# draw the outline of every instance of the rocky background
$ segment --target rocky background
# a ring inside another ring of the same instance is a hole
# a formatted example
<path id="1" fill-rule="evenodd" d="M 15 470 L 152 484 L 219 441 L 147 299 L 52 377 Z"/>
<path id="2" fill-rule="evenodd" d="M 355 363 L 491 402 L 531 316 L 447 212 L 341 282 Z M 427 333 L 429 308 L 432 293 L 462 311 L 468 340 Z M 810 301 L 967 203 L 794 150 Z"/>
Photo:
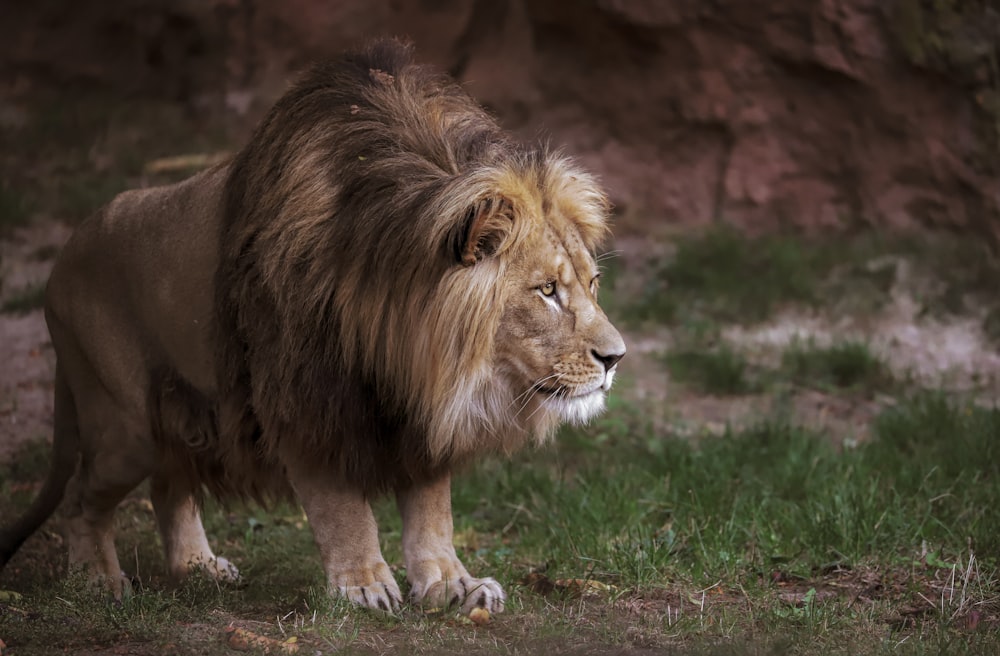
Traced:
<path id="1" fill-rule="evenodd" d="M 414 40 L 420 58 L 448 69 L 508 127 L 526 136 L 548 135 L 604 178 L 617 207 L 619 233 L 658 234 L 677 226 L 700 226 L 723 220 L 755 231 L 774 228 L 937 227 L 975 231 L 996 240 L 1000 235 L 1000 70 L 1000 11 L 997 0 L 291 0 L 267 2 L 260 0 L 7 0 L 0 4 L 0 73 L 7 93 L 40 81 L 64 90 L 70 103 L 74 89 L 100 87 L 120 91 L 122 99 L 155 95 L 190 105 L 191 111 L 220 106 L 249 126 L 276 97 L 296 68 L 377 35 L 399 35 Z"/>

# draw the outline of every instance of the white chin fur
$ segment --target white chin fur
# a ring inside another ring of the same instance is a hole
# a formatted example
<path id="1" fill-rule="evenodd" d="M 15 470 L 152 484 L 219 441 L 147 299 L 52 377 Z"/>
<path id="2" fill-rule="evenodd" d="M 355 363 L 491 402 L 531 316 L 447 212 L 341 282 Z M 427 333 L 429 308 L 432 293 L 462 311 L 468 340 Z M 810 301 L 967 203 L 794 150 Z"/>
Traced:
<path id="1" fill-rule="evenodd" d="M 551 397 L 545 400 L 546 407 L 551 411 L 556 413 L 565 421 L 579 425 L 586 423 L 605 408 L 605 394 L 599 390 L 586 395 L 571 398 Z"/>

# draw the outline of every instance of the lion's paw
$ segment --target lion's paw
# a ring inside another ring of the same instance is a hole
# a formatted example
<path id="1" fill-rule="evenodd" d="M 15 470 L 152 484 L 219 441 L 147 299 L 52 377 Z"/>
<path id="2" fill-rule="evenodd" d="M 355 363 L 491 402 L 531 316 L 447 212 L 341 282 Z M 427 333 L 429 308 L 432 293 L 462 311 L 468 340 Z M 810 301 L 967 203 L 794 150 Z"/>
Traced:
<path id="1" fill-rule="evenodd" d="M 337 591 L 340 596 L 360 606 L 373 610 L 389 613 L 397 611 L 402 603 L 402 597 L 397 584 L 394 581 L 390 583 L 376 582 L 362 586 L 338 586 Z"/>
<path id="2" fill-rule="evenodd" d="M 136 585 L 131 578 L 124 571 L 120 571 L 119 575 L 114 577 L 102 577 L 92 580 L 92 584 L 109 591 L 112 599 L 116 602 L 123 602 L 132 598 L 134 594 Z"/>
<path id="3" fill-rule="evenodd" d="M 118 605 L 131 599 L 135 593 L 137 583 L 122 570 L 119 576 L 107 577 L 102 575 L 88 577 L 88 589 L 93 591 L 97 596 L 103 596 L 106 600 Z"/>
<path id="4" fill-rule="evenodd" d="M 389 567 L 381 560 L 370 565 L 346 568 L 328 572 L 329 589 L 333 595 L 338 596 L 360 606 L 373 610 L 391 613 L 399 609 L 402 603 L 402 595 Z"/>
<path id="5" fill-rule="evenodd" d="M 204 571 L 217 581 L 227 583 L 237 583 L 240 579 L 239 569 L 224 557 L 216 557 L 203 566 Z"/>
<path id="6" fill-rule="evenodd" d="M 206 557 L 200 556 L 194 557 L 175 569 L 174 575 L 177 580 L 181 580 L 192 574 L 201 573 L 218 582 L 231 584 L 239 582 L 240 576 L 238 568 L 225 558 L 210 555 Z"/>
<path id="7" fill-rule="evenodd" d="M 425 606 L 436 606 L 440 607 L 460 605 L 462 614 L 468 614 L 475 608 L 484 608 L 492 614 L 503 612 L 506 599 L 506 595 L 499 583 L 490 577 L 480 579 L 467 576 L 456 578 L 436 581 L 425 587 L 415 587 L 411 593 L 412 600 Z"/>

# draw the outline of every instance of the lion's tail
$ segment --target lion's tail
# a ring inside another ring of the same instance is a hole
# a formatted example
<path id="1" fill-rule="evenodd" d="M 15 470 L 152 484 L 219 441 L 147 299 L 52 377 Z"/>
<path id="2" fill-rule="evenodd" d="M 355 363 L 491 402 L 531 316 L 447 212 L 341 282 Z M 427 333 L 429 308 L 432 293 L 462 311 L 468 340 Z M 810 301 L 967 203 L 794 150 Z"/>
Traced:
<path id="1" fill-rule="evenodd" d="M 0 568 L 3 568 L 24 542 L 31 535 L 51 516 L 63 499 L 67 483 L 76 469 L 80 448 L 79 430 L 74 399 L 58 364 L 55 378 L 53 458 L 49 473 L 42 489 L 26 513 L 10 526 L 0 529 Z"/>

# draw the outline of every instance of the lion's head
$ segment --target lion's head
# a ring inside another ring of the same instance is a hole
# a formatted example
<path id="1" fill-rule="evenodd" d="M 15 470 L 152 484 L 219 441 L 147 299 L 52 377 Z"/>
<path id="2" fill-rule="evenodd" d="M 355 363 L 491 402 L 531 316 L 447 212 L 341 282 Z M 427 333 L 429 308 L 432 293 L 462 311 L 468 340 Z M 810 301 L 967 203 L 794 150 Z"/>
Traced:
<path id="1" fill-rule="evenodd" d="M 605 396 L 611 385 L 617 364 L 626 351 L 622 338 L 596 302 L 600 275 L 594 252 L 606 230 L 607 202 L 593 178 L 560 156 L 542 150 L 536 152 L 531 165 L 496 172 L 487 201 L 474 208 L 460 260 L 469 270 L 457 269 L 453 275 L 470 279 L 468 294 L 476 294 L 483 308 L 494 303 L 496 312 L 479 315 L 491 334 L 481 343 L 486 355 L 480 365 L 487 372 L 485 389 L 480 385 L 480 398 L 493 399 L 494 423 L 506 423 L 515 435 L 526 431 L 541 441 L 561 421 L 584 422 L 603 409 Z M 453 315 L 462 313 L 462 301 L 454 298 Z"/>
<path id="2" fill-rule="evenodd" d="M 399 463 L 404 476 L 420 476 L 420 468 L 436 468 L 484 451 L 510 451 L 528 441 L 544 439 L 561 420 L 584 421 L 600 410 L 625 345 L 598 305 L 595 250 L 606 231 L 607 200 L 592 177 L 544 146 L 515 144 L 463 90 L 444 77 L 412 62 L 406 47 L 384 43 L 356 58 L 309 72 L 277 105 L 233 164 L 226 191 L 222 262 L 217 282 L 223 351 L 221 380 L 235 382 L 226 404 L 262 428 L 260 445 L 266 449 L 276 439 L 297 439 L 320 457 L 336 459 L 351 478 L 385 480 L 386 461 Z"/>
<path id="3" fill-rule="evenodd" d="M 603 408 L 605 395 L 611 386 L 618 362 L 625 353 L 625 344 L 597 303 L 600 273 L 594 255 L 594 242 L 599 237 L 600 221 L 581 219 L 594 209 L 580 200 L 597 188 L 589 177 L 568 175 L 563 163 L 557 160 L 549 163 L 552 178 L 541 191 L 549 196 L 530 210 L 541 214 L 533 220 L 536 225 L 517 252 L 512 253 L 506 280 L 507 300 L 497 331 L 494 360 L 498 377 L 506 381 L 522 401 L 517 411 L 530 417 L 535 412 L 544 413 L 554 419 L 578 423 L 586 421 Z"/>

